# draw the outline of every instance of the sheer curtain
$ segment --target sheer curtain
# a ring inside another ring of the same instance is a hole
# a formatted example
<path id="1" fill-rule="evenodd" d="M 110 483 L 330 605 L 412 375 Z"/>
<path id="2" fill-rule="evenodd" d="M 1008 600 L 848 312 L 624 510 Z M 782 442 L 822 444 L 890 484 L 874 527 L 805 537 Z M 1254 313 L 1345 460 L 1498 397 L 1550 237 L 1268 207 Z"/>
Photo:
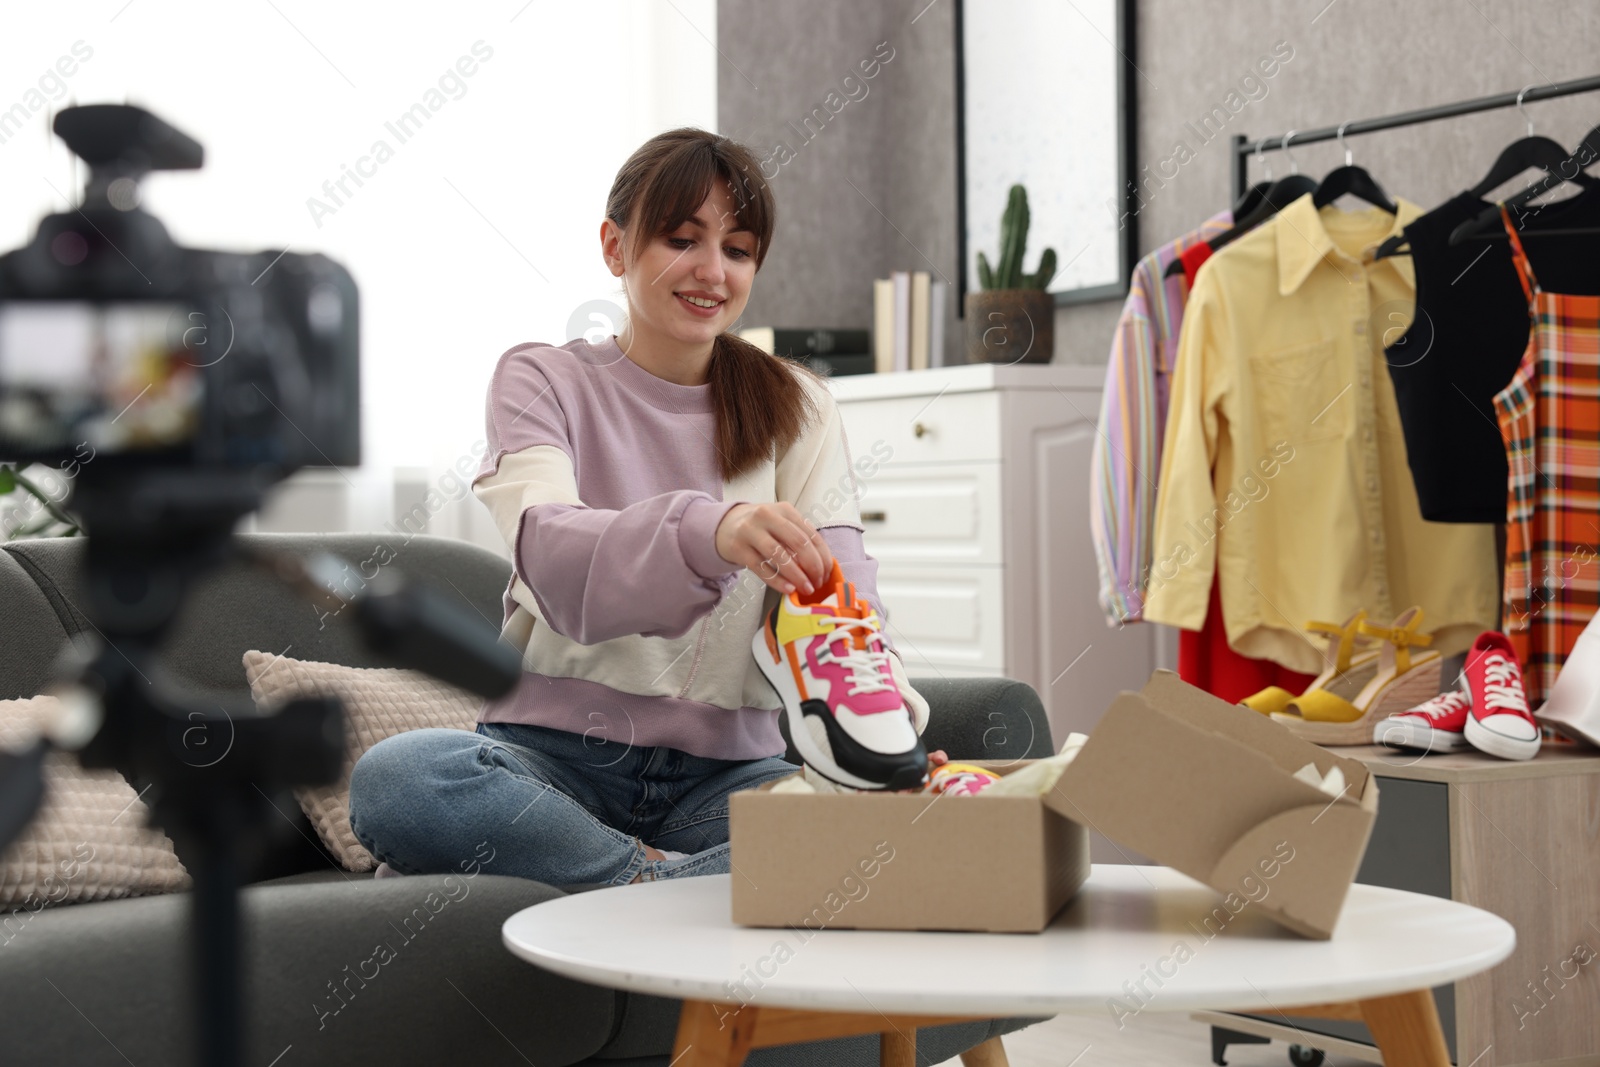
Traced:
<path id="1" fill-rule="evenodd" d="M 655 132 L 682 124 L 716 128 L 715 0 L 593 0 L 572 6 L 537 0 L 441 5 L 326 4 L 312 0 L 261 0 L 223 4 L 193 0 L 107 0 L 101 3 L 31 6 L 9 13 L 0 57 L 0 249 L 26 243 L 41 215 L 78 202 L 83 171 L 48 129 L 52 113 L 71 103 L 128 102 L 146 107 L 206 146 L 202 170 L 153 175 L 144 182 L 145 205 L 187 246 L 324 252 L 348 266 L 362 291 L 363 465 L 356 469 L 307 472 L 266 510 L 264 528 L 375 529 L 415 512 L 417 494 L 446 502 L 426 515 L 427 531 L 493 542 L 479 505 L 447 476 L 482 437 L 485 386 L 499 354 L 521 341 L 562 342 L 606 323 L 587 314 L 591 301 L 622 303 L 622 290 L 600 259 L 598 234 L 609 184 L 627 155 Z"/>

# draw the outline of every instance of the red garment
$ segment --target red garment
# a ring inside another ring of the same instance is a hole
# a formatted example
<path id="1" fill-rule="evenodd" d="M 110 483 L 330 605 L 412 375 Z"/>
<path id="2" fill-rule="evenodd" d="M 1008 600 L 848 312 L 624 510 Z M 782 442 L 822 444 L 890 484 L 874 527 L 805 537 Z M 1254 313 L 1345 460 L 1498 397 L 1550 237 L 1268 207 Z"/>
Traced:
<path id="1" fill-rule="evenodd" d="M 1183 251 L 1178 258 L 1182 265 L 1185 277 L 1190 286 L 1193 286 L 1198 269 L 1211 255 L 1213 250 L 1209 242 L 1200 242 Z"/>
<path id="2" fill-rule="evenodd" d="M 1233 650 L 1227 643 L 1218 583 L 1214 577 L 1207 616 L 1200 631 L 1179 630 L 1178 673 L 1183 680 L 1231 703 L 1235 703 L 1270 686 L 1278 686 L 1296 695 L 1303 693 L 1316 677 L 1291 671 L 1270 660 L 1247 658 Z"/>

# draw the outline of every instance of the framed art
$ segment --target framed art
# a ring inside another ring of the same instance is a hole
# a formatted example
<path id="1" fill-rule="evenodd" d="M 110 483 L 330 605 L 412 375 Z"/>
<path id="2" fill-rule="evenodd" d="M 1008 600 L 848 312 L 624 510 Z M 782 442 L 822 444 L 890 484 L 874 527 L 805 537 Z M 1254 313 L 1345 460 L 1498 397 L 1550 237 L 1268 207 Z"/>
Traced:
<path id="1" fill-rule="evenodd" d="M 955 0 L 959 279 L 956 306 L 959 315 L 967 292 L 977 286 L 977 252 L 984 251 L 992 266 L 999 252 L 1001 220 L 1010 186 L 1019 182 L 1026 187 L 1030 216 L 1023 270 L 1033 272 L 1045 247 L 1054 247 L 1058 268 L 1047 288 L 1057 305 L 1122 298 L 1138 249 L 1134 174 L 1136 82 L 1134 0 Z"/>

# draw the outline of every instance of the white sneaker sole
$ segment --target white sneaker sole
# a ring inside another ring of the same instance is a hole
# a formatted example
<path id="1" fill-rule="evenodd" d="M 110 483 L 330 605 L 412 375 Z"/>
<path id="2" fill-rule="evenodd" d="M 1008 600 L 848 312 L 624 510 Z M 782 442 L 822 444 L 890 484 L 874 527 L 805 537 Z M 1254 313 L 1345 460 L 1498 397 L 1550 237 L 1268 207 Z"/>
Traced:
<path id="1" fill-rule="evenodd" d="M 806 764 L 829 781 L 854 788 L 881 791 L 885 786 L 851 774 L 841 768 L 820 748 L 806 723 L 799 694 L 786 660 L 773 661 L 765 640 L 766 622 L 751 641 L 754 657 L 764 676 L 780 698 L 791 741 Z"/>
<path id="2" fill-rule="evenodd" d="M 1418 750 L 1425 752 L 1444 752 L 1460 750 L 1471 746 L 1462 734 L 1433 729 L 1425 724 L 1395 720 L 1391 718 L 1378 721 L 1374 728 L 1373 742 L 1391 747 Z"/>
<path id="3" fill-rule="evenodd" d="M 1512 738 L 1495 732 L 1482 725 L 1474 716 L 1469 715 L 1464 732 L 1467 740 L 1472 746 L 1488 754 L 1507 760 L 1527 760 L 1535 757 L 1541 749 L 1541 738 L 1523 739 Z"/>

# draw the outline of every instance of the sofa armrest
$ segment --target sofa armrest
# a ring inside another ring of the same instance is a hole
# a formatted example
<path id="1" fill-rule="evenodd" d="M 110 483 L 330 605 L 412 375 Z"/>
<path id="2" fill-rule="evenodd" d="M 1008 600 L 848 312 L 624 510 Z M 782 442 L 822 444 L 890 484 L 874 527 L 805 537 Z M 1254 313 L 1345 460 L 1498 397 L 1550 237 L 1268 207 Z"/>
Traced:
<path id="1" fill-rule="evenodd" d="M 922 740 L 929 751 L 943 749 L 951 760 L 1003 760 L 1041 758 L 1055 753 L 1049 722 L 1038 695 L 1028 684 L 1008 678 L 944 678 L 936 676 L 911 676 L 911 683 L 929 702 L 930 718 Z"/>

